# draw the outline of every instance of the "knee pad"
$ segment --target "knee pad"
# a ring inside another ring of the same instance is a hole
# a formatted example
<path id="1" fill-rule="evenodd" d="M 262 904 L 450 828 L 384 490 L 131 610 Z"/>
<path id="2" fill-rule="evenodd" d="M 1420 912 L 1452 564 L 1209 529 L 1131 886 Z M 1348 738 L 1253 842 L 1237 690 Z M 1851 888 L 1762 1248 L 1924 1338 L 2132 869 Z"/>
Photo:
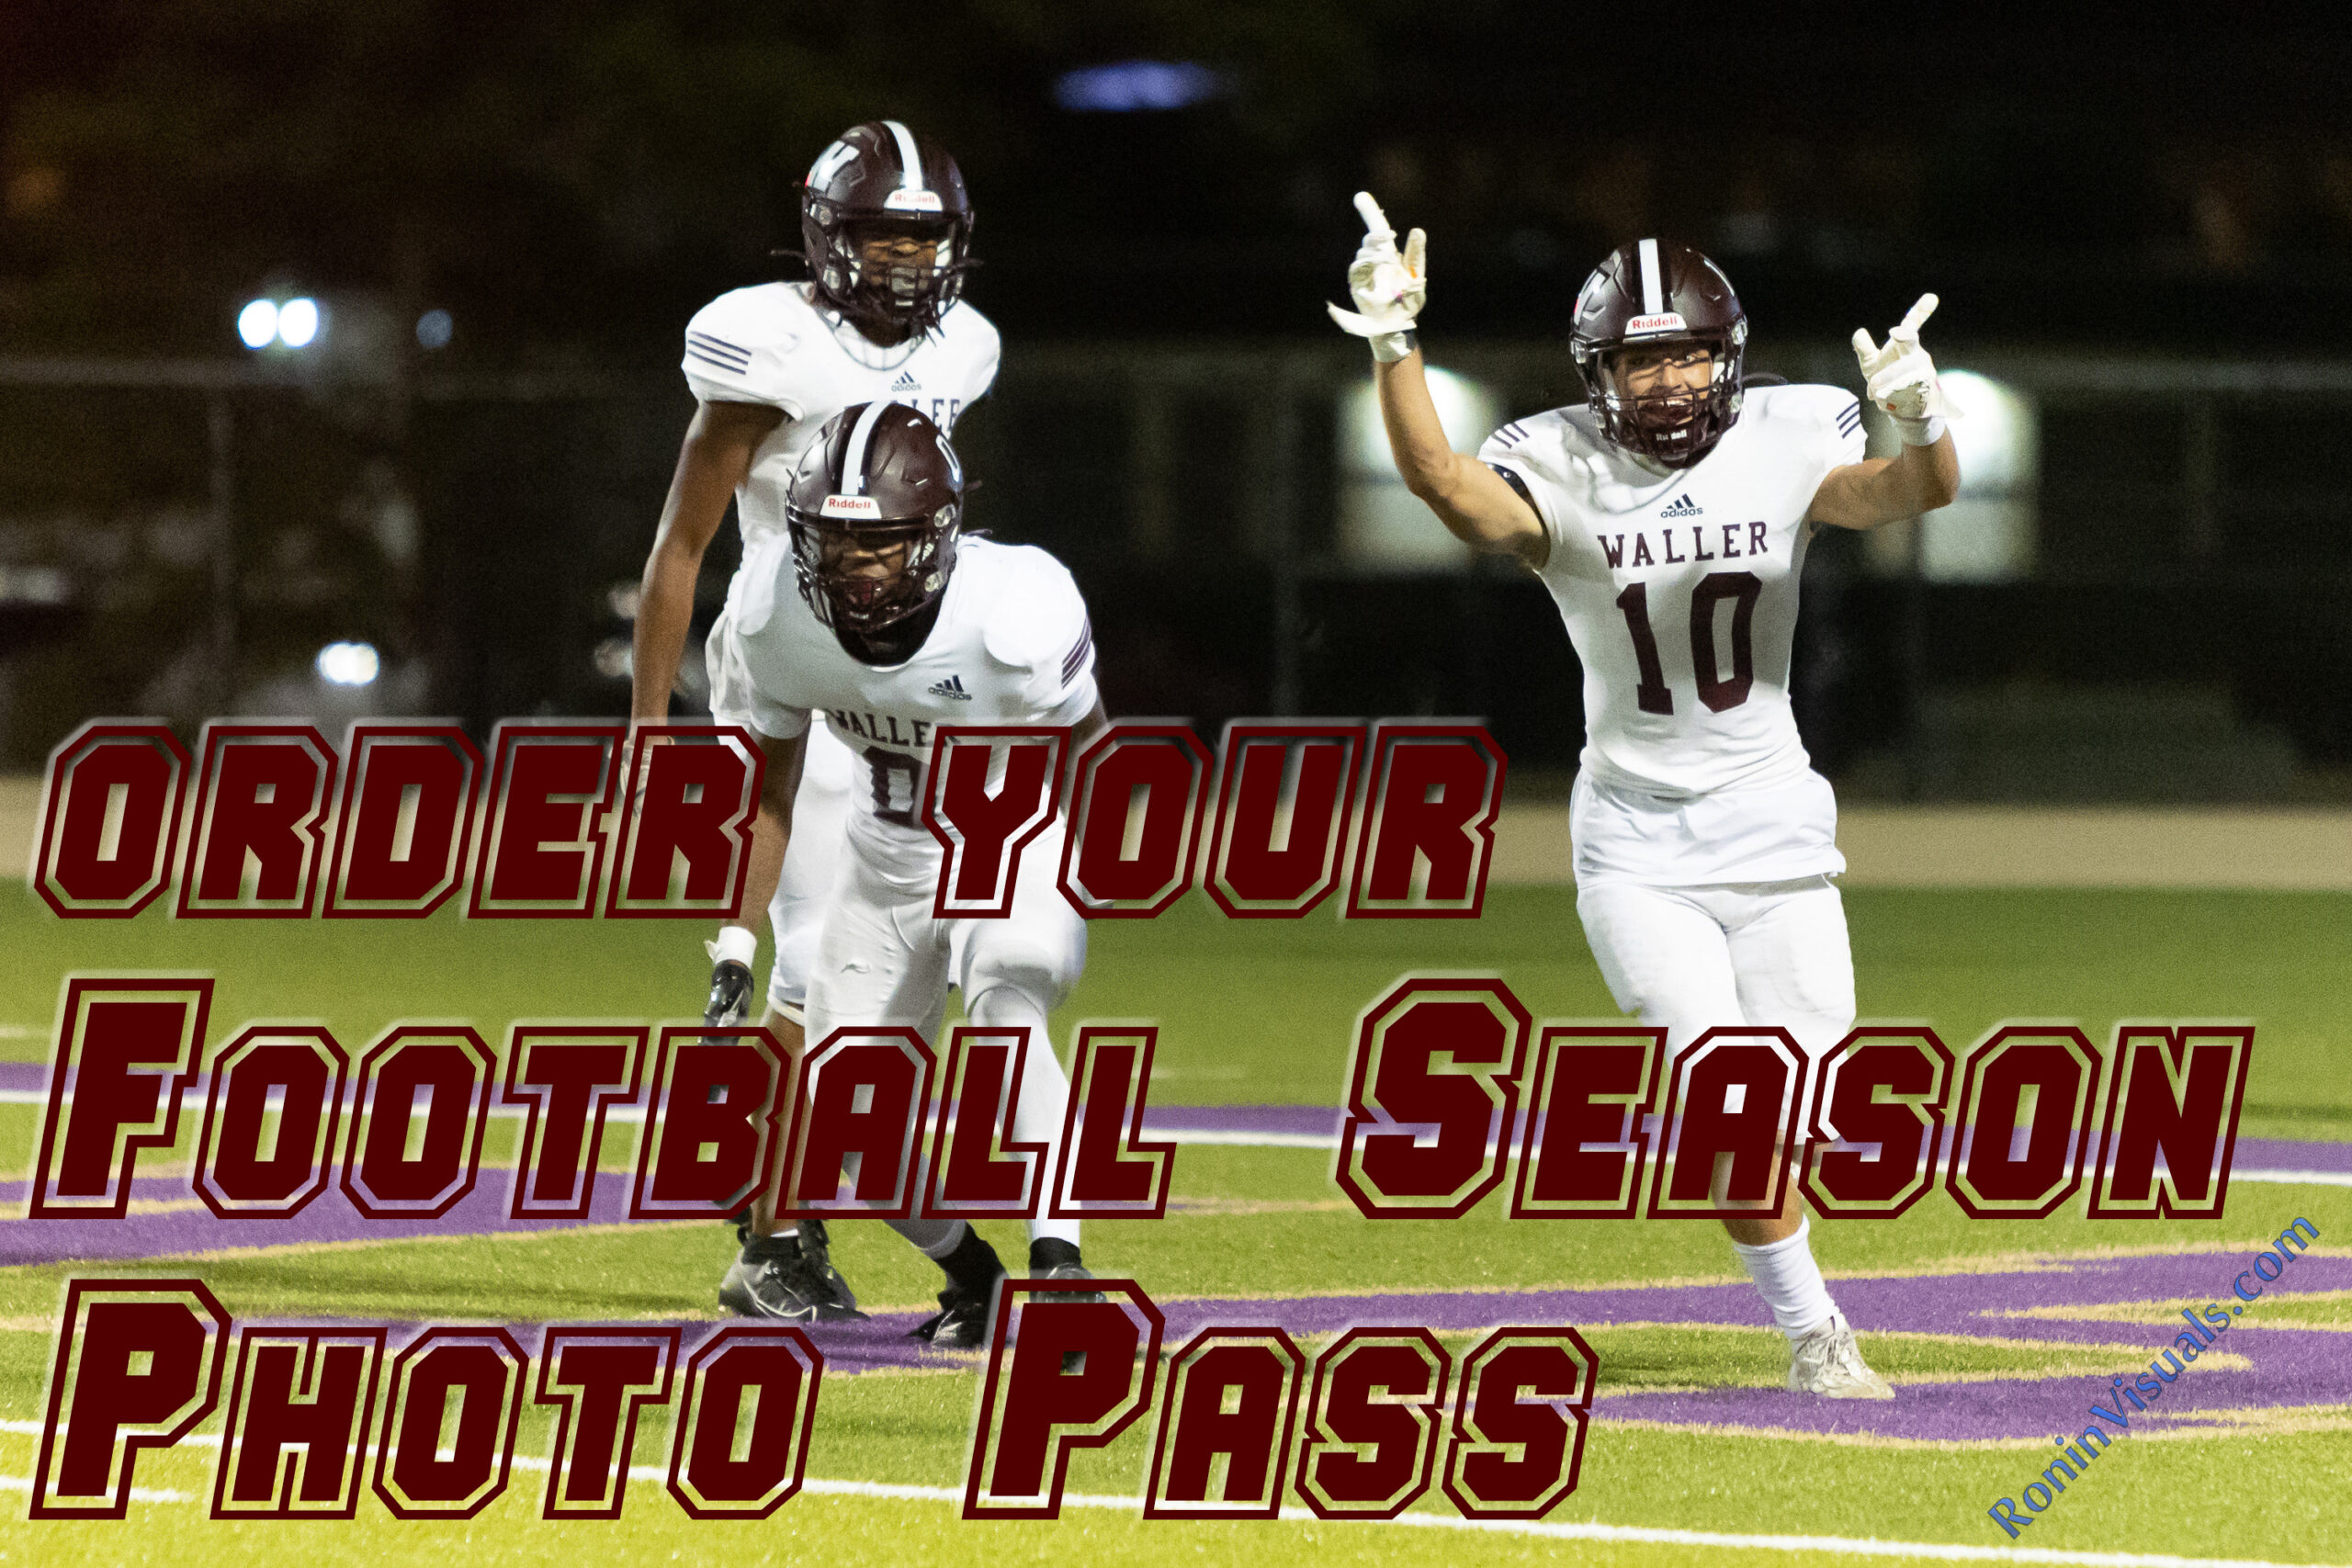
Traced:
<path id="1" fill-rule="evenodd" d="M 1041 1034 L 1057 997 L 1048 999 L 1034 978 L 1015 976 L 975 979 L 980 989 L 966 998 L 965 1010 L 968 1021 L 978 1026 L 1008 1028 L 1027 1025 Z"/>
<path id="2" fill-rule="evenodd" d="M 1009 987 L 1031 998 L 1043 1017 L 1064 999 L 1082 971 L 1082 950 L 1050 939 L 1054 933 L 1008 931 L 976 938 L 959 976 L 967 1011 L 977 1018 L 980 998 L 996 989 Z"/>

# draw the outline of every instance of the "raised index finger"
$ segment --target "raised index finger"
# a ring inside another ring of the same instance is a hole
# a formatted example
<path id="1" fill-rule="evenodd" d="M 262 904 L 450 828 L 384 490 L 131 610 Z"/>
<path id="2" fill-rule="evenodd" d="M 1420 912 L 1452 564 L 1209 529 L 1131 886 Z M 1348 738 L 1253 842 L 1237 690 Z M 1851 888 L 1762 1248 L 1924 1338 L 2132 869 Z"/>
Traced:
<path id="1" fill-rule="evenodd" d="M 1895 330 L 1899 333 L 1914 335 L 1937 309 L 1940 301 L 1935 293 L 1925 293 L 1916 301 Z"/>
<path id="2" fill-rule="evenodd" d="M 1354 197 L 1354 206 L 1365 222 L 1368 236 L 1393 235 L 1394 231 L 1374 197 L 1367 191 L 1359 191 Z"/>

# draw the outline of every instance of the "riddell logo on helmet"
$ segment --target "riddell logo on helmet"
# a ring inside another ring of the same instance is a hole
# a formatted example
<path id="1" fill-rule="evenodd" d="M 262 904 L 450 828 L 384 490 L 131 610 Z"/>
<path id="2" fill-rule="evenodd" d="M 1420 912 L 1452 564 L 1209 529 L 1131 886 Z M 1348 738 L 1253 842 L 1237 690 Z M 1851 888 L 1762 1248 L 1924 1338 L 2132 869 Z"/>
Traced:
<path id="1" fill-rule="evenodd" d="M 936 191 L 926 189 L 900 189 L 890 192 L 882 204 L 887 210 L 912 210 L 936 213 L 943 210 L 942 199 Z"/>
<path id="2" fill-rule="evenodd" d="M 1629 321 L 1624 330 L 1626 336 L 1688 331 L 1684 318 L 1674 312 L 1664 312 L 1657 314 L 1637 316 Z"/>
<path id="3" fill-rule="evenodd" d="M 881 515 L 878 502 L 872 497 L 834 494 L 824 498 L 820 515 L 830 517 L 877 518 Z"/>

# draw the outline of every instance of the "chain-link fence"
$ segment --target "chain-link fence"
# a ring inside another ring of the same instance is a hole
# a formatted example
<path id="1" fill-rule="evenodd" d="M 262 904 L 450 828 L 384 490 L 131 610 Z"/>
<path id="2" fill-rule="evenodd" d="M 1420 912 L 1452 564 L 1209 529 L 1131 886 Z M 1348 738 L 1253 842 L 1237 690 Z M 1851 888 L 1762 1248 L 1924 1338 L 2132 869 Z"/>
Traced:
<path id="1" fill-rule="evenodd" d="M 479 728 L 508 715 L 625 711 L 631 594 L 692 403 L 668 370 L 436 379 L 388 388 L 311 380 L 286 366 L 0 362 L 0 765 L 25 770 L 85 716 L 105 714 L 311 713 L 332 731 L 363 713 L 450 713 Z M 2352 408 L 2352 365 L 2099 360 L 1986 350 L 1950 355 L 1968 413 L 1956 428 L 1971 488 L 1951 513 L 1861 537 L 1829 530 L 1810 553 L 1796 671 L 1799 715 L 1817 761 L 1852 794 L 1933 798 L 2255 800 L 2335 797 L 2352 765 L 2352 491 L 2334 437 Z M 972 525 L 1050 548 L 1071 566 L 1093 606 L 1106 695 L 1114 713 L 1189 716 L 1206 730 L 1245 713 L 1484 715 L 1530 786 L 1566 776 L 1581 739 L 1580 672 L 1546 594 L 1517 570 L 1461 556 L 1398 489 L 1366 426 L 1368 376 L 1353 344 L 1228 350 L 1122 344 L 1016 345 L 996 389 L 957 432 L 976 493 Z M 1444 351 L 1442 396 L 1464 444 L 1493 423 L 1579 398 L 1574 372 L 1555 345 L 1472 344 Z M 1852 362 L 1841 346 L 1758 350 L 1750 370 L 1845 382 Z M 734 547 L 723 535 L 702 578 L 706 615 L 722 594 Z M 334 644 L 366 645 L 367 658 L 321 659 Z"/>

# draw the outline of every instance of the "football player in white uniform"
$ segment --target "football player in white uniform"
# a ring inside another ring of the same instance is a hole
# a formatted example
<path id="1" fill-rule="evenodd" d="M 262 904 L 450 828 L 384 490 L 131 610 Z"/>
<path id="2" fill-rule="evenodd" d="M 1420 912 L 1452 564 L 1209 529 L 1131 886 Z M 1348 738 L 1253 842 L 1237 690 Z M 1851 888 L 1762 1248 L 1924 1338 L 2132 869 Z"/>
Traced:
<path id="1" fill-rule="evenodd" d="M 1788 703 L 1791 652 L 1804 551 L 1817 526 L 1871 528 L 1949 504 L 1960 480 L 1943 394 L 1917 332 L 1936 301 L 1925 296 L 1881 347 L 1860 332 L 1854 341 L 1870 397 L 1893 419 L 1904 448 L 1894 459 L 1866 459 L 1859 400 L 1840 388 L 1746 383 L 1746 318 L 1724 274 L 1695 250 L 1650 238 L 1620 247 L 1590 276 L 1578 297 L 1570 347 L 1589 400 L 1503 425 L 1472 459 L 1453 452 L 1430 396 L 1414 326 L 1427 287 L 1424 235 L 1415 230 L 1403 250 L 1370 195 L 1358 196 L 1368 233 L 1348 276 L 1356 310 L 1331 310 L 1341 327 L 1371 341 L 1380 404 L 1399 474 L 1453 535 L 1477 548 L 1515 556 L 1550 589 L 1583 666 L 1587 737 L 1571 810 L 1578 911 L 1596 961 L 1619 1006 L 1666 1030 L 1674 1052 L 1713 1025 L 1784 1026 L 1811 1055 L 1829 1049 L 1849 1030 L 1856 1008 L 1830 784 L 1811 769 Z M 1892 1389 L 1865 1365 L 1820 1276 L 1799 1215 L 1724 1219 L 1735 1247 L 1793 1348 L 1789 1387 L 1834 1398 L 1892 1398 Z"/>
<path id="2" fill-rule="evenodd" d="M 794 788 L 815 717 L 855 751 L 861 779 L 846 825 L 846 852 L 825 899 L 822 934 L 808 987 L 807 1038 L 820 1042 L 841 1026 L 909 1026 L 937 1043 L 948 986 L 958 985 L 974 1025 L 1028 1031 L 1012 1136 L 1057 1149 L 1069 1084 L 1046 1032 L 1048 1015 L 1083 971 L 1086 926 L 1057 886 L 1062 840 L 1058 821 L 1026 846 L 1009 918 L 952 920 L 933 914 L 944 852 L 919 818 L 935 728 L 942 724 L 1067 726 L 1080 748 L 1103 728 L 1086 606 L 1066 569 L 1042 550 L 961 536 L 964 479 L 945 435 L 921 411 L 879 400 L 842 412 L 806 452 L 784 502 L 788 529 L 755 545 L 731 587 L 727 624 L 767 765 L 747 907 L 774 872 L 775 852 L 802 839 Z M 961 1219 L 888 1221 L 947 1272 L 939 1313 L 916 1333 L 967 1347 L 981 1344 L 1001 1266 L 995 1252 Z M 815 1322 L 846 1315 L 797 1249 L 766 1235 L 770 1205 L 763 1201 L 721 1296 L 737 1312 Z M 1086 1280 L 1075 1221 L 1032 1220 L 1029 1272 L 1035 1278 Z"/>
<path id="3" fill-rule="evenodd" d="M 665 719 L 692 613 L 700 560 L 734 500 L 747 559 L 758 542 L 785 529 L 784 499 L 798 459 L 822 426 L 846 406 L 887 399 L 923 410 L 944 431 L 992 384 L 1000 355 L 996 328 L 959 297 L 974 217 L 958 168 L 944 151 L 895 120 L 856 125 L 820 153 L 804 184 L 802 227 L 810 282 L 763 284 L 726 293 L 697 312 L 687 326 L 683 370 L 697 402 L 643 576 L 634 637 L 632 718 L 650 724 Z M 818 938 L 817 901 L 829 886 L 857 767 L 849 749 L 821 734 L 809 742 L 797 810 L 802 827 L 768 908 L 775 951 L 767 994 L 786 1047 L 799 1049 L 807 977 Z M 754 934 L 740 925 L 722 929 L 715 944 L 709 1021 L 739 1021 L 750 1012 Z M 707 641 L 710 711 L 717 722 L 750 725 L 750 701 L 723 614 Z M 824 1226 L 812 1222 L 806 1235 L 814 1269 L 834 1280 L 839 1305 L 854 1303 L 824 1258 Z"/>

